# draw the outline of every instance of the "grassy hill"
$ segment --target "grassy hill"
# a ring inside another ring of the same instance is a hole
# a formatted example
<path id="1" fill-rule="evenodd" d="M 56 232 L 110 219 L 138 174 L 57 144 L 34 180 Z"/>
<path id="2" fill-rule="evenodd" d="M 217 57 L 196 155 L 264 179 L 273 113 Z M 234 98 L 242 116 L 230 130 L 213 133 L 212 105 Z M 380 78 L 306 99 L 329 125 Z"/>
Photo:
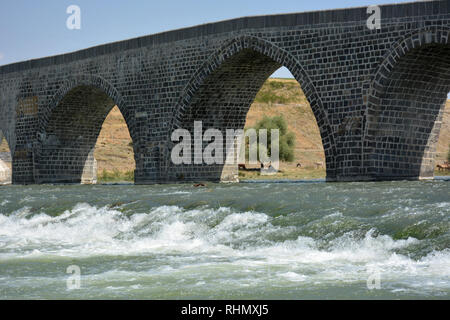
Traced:
<path id="1" fill-rule="evenodd" d="M 275 176 L 259 176 L 259 174 L 254 172 L 240 172 L 240 179 L 266 179 L 270 178 L 283 179 L 287 178 L 294 179 L 304 179 L 325 178 L 325 168 L 315 168 L 315 162 L 321 162 L 325 163 L 325 157 L 319 130 L 314 115 L 306 98 L 299 84 L 295 80 L 289 79 L 268 79 L 263 86 L 257 95 L 247 115 L 245 128 L 252 127 L 265 116 L 271 117 L 280 115 L 283 116 L 287 123 L 289 131 L 293 132 L 296 138 L 294 156 L 294 161 L 291 163 L 284 162 L 280 163 L 280 172 Z M 301 163 L 302 169 L 297 169 L 297 163 Z"/>
<path id="2" fill-rule="evenodd" d="M 114 171 L 127 174 L 135 169 L 135 162 L 132 141 L 125 121 L 117 106 L 116 108 L 115 106 L 105 120 L 103 125 L 95 147 L 94 156 L 97 161 L 99 176 L 104 172 L 112 172 Z"/>
<path id="3" fill-rule="evenodd" d="M 288 130 L 294 133 L 296 137 L 295 156 L 296 162 L 300 162 L 308 166 L 313 164 L 318 161 L 324 161 L 324 153 L 321 139 L 318 127 L 311 109 L 298 83 L 293 80 L 273 79 L 269 79 L 264 85 L 256 97 L 247 115 L 246 124 L 246 128 L 253 126 L 266 115 L 270 117 L 279 115 L 283 116 L 288 125 Z"/>
<path id="4" fill-rule="evenodd" d="M 287 120 L 288 130 L 293 132 L 296 138 L 295 153 L 295 159 L 293 163 L 282 163 L 280 167 L 281 171 L 275 178 L 315 178 L 326 177 L 324 168 L 315 169 L 315 162 L 324 162 L 324 153 L 318 127 L 311 109 L 298 83 L 291 79 L 268 79 L 257 95 L 249 111 L 246 121 L 246 128 L 253 126 L 265 116 L 271 116 L 281 115 Z M 115 106 L 105 121 L 98 139 L 94 155 L 98 162 L 99 176 L 100 180 L 115 180 L 130 179 L 135 168 L 134 156 L 131 139 L 124 120 L 118 108 Z M 437 163 L 442 163 L 446 158 L 449 149 L 450 139 L 450 101 L 446 104 L 437 151 Z M 252 178 L 258 178 L 257 173 L 241 172 L 239 176 L 243 179 Z M 5 152 L 9 150 L 5 140 L 0 143 L 0 152 Z M 297 163 L 302 163 L 302 169 L 295 168 Z"/>

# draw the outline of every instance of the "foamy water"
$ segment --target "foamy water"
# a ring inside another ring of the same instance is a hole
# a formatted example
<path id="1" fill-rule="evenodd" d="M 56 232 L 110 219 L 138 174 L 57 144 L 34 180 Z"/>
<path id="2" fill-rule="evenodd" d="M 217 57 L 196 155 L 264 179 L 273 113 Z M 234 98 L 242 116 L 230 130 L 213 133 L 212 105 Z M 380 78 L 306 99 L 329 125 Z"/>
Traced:
<path id="1" fill-rule="evenodd" d="M 268 298 L 272 299 L 337 298 L 448 298 L 450 294 L 450 228 L 449 183 L 444 181 L 434 182 L 355 183 L 349 184 L 307 184 L 215 185 L 197 189 L 190 186 L 65 186 L 6 187 L 0 189 L 0 298 L 168 298 L 173 299 L 194 298 L 239 299 Z M 71 264 L 81 268 L 81 289 L 67 290 L 67 269 Z M 377 288 L 369 290 L 372 279 L 380 280 Z"/>

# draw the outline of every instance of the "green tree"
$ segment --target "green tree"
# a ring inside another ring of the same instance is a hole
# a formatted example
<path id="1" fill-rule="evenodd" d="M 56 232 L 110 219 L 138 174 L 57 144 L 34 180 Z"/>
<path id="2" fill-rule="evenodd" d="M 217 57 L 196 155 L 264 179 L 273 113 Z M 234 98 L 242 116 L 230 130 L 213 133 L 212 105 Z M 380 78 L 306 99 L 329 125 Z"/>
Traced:
<path id="1" fill-rule="evenodd" d="M 259 131 L 263 129 L 267 129 L 267 141 L 268 155 L 271 156 L 271 129 L 279 129 L 279 159 L 282 161 L 292 162 L 294 158 L 295 137 L 293 133 L 288 131 L 288 127 L 286 121 L 282 116 L 278 116 L 270 117 L 264 116 L 264 118 L 258 122 L 254 128 L 256 131 L 259 140 Z M 258 153 L 258 159 L 259 157 L 259 151 Z M 247 148 L 248 151 L 248 145 Z"/>

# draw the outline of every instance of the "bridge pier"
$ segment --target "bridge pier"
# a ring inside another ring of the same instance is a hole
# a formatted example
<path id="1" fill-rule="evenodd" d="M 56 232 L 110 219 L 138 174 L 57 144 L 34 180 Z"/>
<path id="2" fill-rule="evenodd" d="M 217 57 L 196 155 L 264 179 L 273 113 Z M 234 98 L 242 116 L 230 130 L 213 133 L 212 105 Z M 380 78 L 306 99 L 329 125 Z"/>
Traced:
<path id="1" fill-rule="evenodd" d="M 98 171 L 97 162 L 94 156 L 94 150 L 96 149 L 92 149 L 90 153 L 89 153 L 84 166 L 81 178 L 81 184 L 96 184 L 97 182 Z"/>

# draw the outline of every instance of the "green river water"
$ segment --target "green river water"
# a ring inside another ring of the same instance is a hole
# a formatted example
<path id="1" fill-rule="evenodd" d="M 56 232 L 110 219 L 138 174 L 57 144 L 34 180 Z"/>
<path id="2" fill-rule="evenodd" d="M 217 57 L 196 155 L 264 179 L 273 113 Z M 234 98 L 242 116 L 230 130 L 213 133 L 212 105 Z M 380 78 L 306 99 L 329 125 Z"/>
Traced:
<path id="1" fill-rule="evenodd" d="M 0 299 L 401 299 L 450 299 L 450 181 L 436 181 L 357 183 L 268 183 L 210 184 L 203 188 L 195 188 L 191 185 L 136 186 L 132 185 L 57 186 L 0 186 Z M 71 275 L 66 271 L 70 265 L 80 268 L 80 289 L 72 289 L 67 285 Z"/>

